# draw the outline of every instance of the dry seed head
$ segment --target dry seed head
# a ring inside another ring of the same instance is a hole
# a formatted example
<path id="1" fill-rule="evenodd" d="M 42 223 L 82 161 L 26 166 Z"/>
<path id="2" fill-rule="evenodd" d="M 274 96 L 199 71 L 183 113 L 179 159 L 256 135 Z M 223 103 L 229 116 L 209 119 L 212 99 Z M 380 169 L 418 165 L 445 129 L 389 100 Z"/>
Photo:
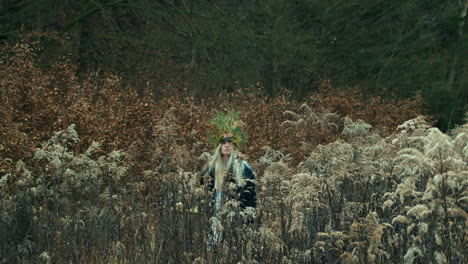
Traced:
<path id="1" fill-rule="evenodd" d="M 297 121 L 287 120 L 282 123 L 283 125 L 284 126 L 285 126 L 287 131 L 288 131 L 297 125 Z"/>
<path id="2" fill-rule="evenodd" d="M 128 168 L 126 167 L 120 166 L 116 168 L 112 175 L 114 180 L 117 181 L 119 180 L 126 175 Z"/>
<path id="3" fill-rule="evenodd" d="M 255 219 L 256 215 L 256 209 L 252 207 L 246 207 L 245 209 L 240 212 L 240 214 L 244 222 L 247 222 L 251 220 Z"/>
<path id="4" fill-rule="evenodd" d="M 383 196 L 384 199 L 389 199 L 387 198 L 393 199 L 395 196 L 396 195 L 392 192 L 386 192 Z"/>
<path id="5" fill-rule="evenodd" d="M 236 214 L 236 212 L 234 211 L 232 211 L 228 213 L 226 217 L 227 221 L 230 223 L 234 223 L 235 218 Z"/>
<path id="6" fill-rule="evenodd" d="M 48 144 L 60 144 L 75 143 L 79 142 L 79 138 L 75 128 L 76 128 L 75 124 L 71 124 L 67 129 L 56 132 L 54 134 L 50 140 L 49 140 Z"/>
<path id="7" fill-rule="evenodd" d="M 466 162 L 466 154 L 468 154 L 468 153 L 464 152 L 467 150 L 468 144 L 468 131 L 464 131 L 460 133 L 452 140 L 454 147 L 455 151 L 456 151 L 464 156 Z"/>
<path id="8" fill-rule="evenodd" d="M 413 223 L 407 227 L 407 233 L 410 234 L 416 226 L 416 225 L 417 224 Z"/>
<path id="9" fill-rule="evenodd" d="M 198 160 L 206 162 L 206 163 L 212 159 L 212 157 L 211 153 L 207 152 L 205 152 L 201 154 L 198 158 Z"/>
<path id="10" fill-rule="evenodd" d="M 342 133 L 345 138 L 349 140 L 358 137 L 367 136 L 372 128 L 372 126 L 364 122 L 363 120 L 359 119 L 354 122 L 349 118 L 345 116 L 344 123 L 344 127 Z"/>
<path id="11" fill-rule="evenodd" d="M 43 262 L 47 264 L 50 263 L 51 259 L 51 258 L 48 252 L 46 251 L 42 252 L 39 256 L 39 257 Z"/>
<path id="12" fill-rule="evenodd" d="M 352 261 L 352 254 L 346 251 L 344 251 L 340 256 L 340 258 L 339 258 L 342 263 L 351 263 Z"/>
<path id="13" fill-rule="evenodd" d="M 324 248 L 326 247 L 328 243 L 324 241 L 317 241 L 316 243 L 315 241 L 314 247 L 319 248 Z"/>
<path id="14" fill-rule="evenodd" d="M 383 205 L 383 209 L 385 210 L 387 208 L 391 208 L 393 206 L 394 202 L 393 200 L 388 200 L 384 202 Z"/>
<path id="15" fill-rule="evenodd" d="M 274 162 L 284 162 L 282 161 L 286 158 L 289 158 L 289 154 L 285 156 L 281 151 L 275 150 L 268 146 L 265 146 L 261 149 L 265 151 L 265 154 L 263 156 L 259 158 L 260 163 L 268 165 L 270 165 Z"/>
<path id="16" fill-rule="evenodd" d="M 443 241 L 438 231 L 440 231 L 440 229 L 438 229 L 435 233 L 435 239 L 436 243 L 438 246 L 442 246 L 443 245 Z"/>
<path id="17" fill-rule="evenodd" d="M 377 213 L 374 211 L 370 212 L 369 213 L 366 217 L 366 221 L 371 225 L 374 226 L 372 225 L 377 225 L 378 223 L 377 217 Z"/>
<path id="18" fill-rule="evenodd" d="M 295 125 L 296 127 L 301 129 L 305 129 L 308 123 L 307 122 L 307 121 L 301 118 L 295 123 Z M 297 132 L 298 136 L 300 136 L 299 133 L 303 131 L 299 131 Z"/>
<path id="19" fill-rule="evenodd" d="M 45 160 L 49 160 L 49 153 L 42 148 L 37 148 L 34 154 L 34 156 L 33 160 L 38 160 L 36 161 Z"/>
<path id="20" fill-rule="evenodd" d="M 323 232 L 319 232 L 315 235 L 317 235 L 318 239 L 328 239 L 330 238 L 330 234 L 328 233 Z"/>
<path id="21" fill-rule="evenodd" d="M 264 174 L 275 175 L 284 176 L 288 174 L 289 168 L 286 163 L 280 162 L 274 162 L 266 169 L 266 173 Z"/>
<path id="22" fill-rule="evenodd" d="M 262 226 L 261 228 L 260 226 L 259 233 L 260 239 L 264 241 L 265 245 L 269 248 L 271 248 L 272 252 L 278 252 L 278 253 L 282 252 L 282 250 L 284 246 L 284 242 L 278 237 L 275 234 L 270 228 L 267 228 Z"/>
<path id="23" fill-rule="evenodd" d="M 283 256 L 282 261 L 281 263 L 284 264 L 293 264 L 293 261 L 289 259 L 285 256 Z"/>
<path id="24" fill-rule="evenodd" d="M 395 193 L 399 198 L 401 204 L 405 204 L 405 201 L 408 197 L 413 196 L 416 194 L 416 188 L 415 184 L 416 180 L 415 178 L 406 178 L 403 183 L 401 183 L 398 185 L 396 190 Z"/>
<path id="25" fill-rule="evenodd" d="M 466 207 L 467 205 L 468 207 L 468 194 L 465 192 L 467 191 L 465 191 L 461 198 L 458 199 L 457 202 Z"/>
<path id="26" fill-rule="evenodd" d="M 414 148 L 407 148 L 398 152 L 398 156 L 393 160 L 397 163 L 396 169 L 402 177 L 416 175 L 427 172 L 434 172 L 434 167 L 431 160 L 426 158 L 423 153 L 418 150 Z"/>
<path id="27" fill-rule="evenodd" d="M 409 248 L 404 257 L 404 263 L 407 264 L 412 264 L 417 257 L 423 256 L 422 252 L 419 248 L 412 246 L 414 247 Z"/>
<path id="28" fill-rule="evenodd" d="M 76 172 L 69 168 L 67 168 L 64 173 L 64 176 L 67 178 L 71 178 L 76 176 Z"/>
<path id="29" fill-rule="evenodd" d="M 92 155 L 95 151 L 100 149 L 100 144 L 94 141 L 93 141 L 86 151 L 85 150 L 85 155 L 88 156 Z"/>
<path id="30" fill-rule="evenodd" d="M 424 148 L 424 153 L 425 157 L 432 159 L 445 159 L 456 154 L 454 150 L 454 146 L 449 136 L 444 134 L 437 128 L 431 128 L 428 135 L 426 137 Z"/>
<path id="31" fill-rule="evenodd" d="M 6 186 L 9 179 L 10 177 L 11 179 L 11 174 L 7 174 L 3 175 L 0 179 L 0 189 Z"/>
<path id="32" fill-rule="evenodd" d="M 443 252 L 437 251 L 435 253 L 435 259 L 437 264 L 446 264 L 448 263 L 447 258 Z"/>
<path id="33" fill-rule="evenodd" d="M 122 157 L 123 159 L 124 153 L 121 151 L 119 151 L 113 150 L 109 155 L 110 158 L 115 161 L 120 160 Z"/>
<path id="34" fill-rule="evenodd" d="M 398 126 L 397 129 L 402 131 L 400 132 L 403 133 L 409 133 L 413 132 L 418 129 L 419 130 L 424 130 L 429 128 L 430 126 L 425 119 L 424 116 L 418 116 L 418 117 L 406 121 L 401 125 Z"/>
<path id="35" fill-rule="evenodd" d="M 462 153 L 463 158 L 465 162 L 468 162 L 468 145 L 466 145 L 463 149 L 461 153 Z"/>
<path id="36" fill-rule="evenodd" d="M 340 240 L 337 240 L 333 243 L 336 248 L 340 249 L 344 247 L 344 243 L 343 240 L 339 239 Z"/>
<path id="37" fill-rule="evenodd" d="M 344 238 L 345 236 L 345 234 L 341 231 L 336 231 L 331 233 L 331 238 L 334 240 L 340 240 Z"/>
<path id="38" fill-rule="evenodd" d="M 466 211 L 464 210 L 453 204 L 452 203 L 452 208 L 447 209 L 448 216 L 454 218 L 468 219 L 468 213 L 464 212 Z"/>
<path id="39" fill-rule="evenodd" d="M 62 167 L 62 162 L 59 158 L 55 158 L 48 164 L 50 164 L 52 169 L 56 170 L 60 169 L 61 165 Z"/>
<path id="40" fill-rule="evenodd" d="M 222 225 L 221 224 L 221 223 L 217 217 L 211 217 L 210 220 L 212 230 L 213 230 L 219 233 L 223 231 L 224 229 Z"/>
<path id="41" fill-rule="evenodd" d="M 419 234 L 422 236 L 426 235 L 428 232 L 428 224 L 423 222 L 420 222 L 418 225 Z"/>
<path id="42" fill-rule="evenodd" d="M 398 223 L 403 223 L 405 224 L 409 222 L 409 221 L 405 216 L 399 215 L 397 217 L 393 218 L 391 223 L 393 224 Z"/>
<path id="43" fill-rule="evenodd" d="M 246 246 L 247 250 L 247 255 L 252 256 L 255 250 L 255 246 L 253 242 L 250 240 L 249 239 Z"/>
<path id="44" fill-rule="evenodd" d="M 310 116 L 314 114 L 311 108 L 305 103 L 304 103 L 301 105 L 299 110 L 305 112 L 303 113 L 307 116 Z"/>
<path id="45" fill-rule="evenodd" d="M 337 124 L 340 120 L 341 122 L 341 118 L 338 114 L 334 113 L 326 112 L 322 115 L 322 120 L 329 126 L 334 126 L 337 128 L 338 125 Z"/>
<path id="46" fill-rule="evenodd" d="M 441 186 L 443 178 L 443 175 L 439 174 L 436 174 L 433 178 L 433 183 L 437 190 L 438 189 L 441 187 Z"/>
<path id="47" fill-rule="evenodd" d="M 397 149 L 394 145 L 390 144 L 388 144 L 386 140 L 379 137 L 377 140 L 377 143 L 371 145 L 364 148 L 364 154 L 368 157 L 372 159 L 378 159 L 379 162 L 384 161 L 386 161 L 389 154 L 389 153 L 393 153 Z M 376 134 L 371 134 L 374 135 Z"/>
<path id="48" fill-rule="evenodd" d="M 422 198 L 423 201 L 429 201 L 433 199 L 434 198 L 434 194 L 436 191 L 436 187 L 433 183 L 433 179 L 431 178 L 429 178 L 427 184 L 426 183 L 426 188 L 424 194 Z"/>
<path id="49" fill-rule="evenodd" d="M 296 121 L 301 117 L 299 115 L 294 112 L 287 110 L 283 112 L 284 117 L 288 119 L 289 122 L 289 120 Z"/>
<path id="50" fill-rule="evenodd" d="M 305 224 L 305 218 L 303 213 L 299 211 L 295 210 L 292 214 L 292 218 L 291 225 L 290 229 L 287 231 L 291 234 L 297 239 L 308 239 L 310 234 L 307 231 L 307 227 Z"/>
<path id="51" fill-rule="evenodd" d="M 420 220 L 424 219 L 431 215 L 432 211 L 428 209 L 425 205 L 419 204 L 412 208 L 407 212 L 407 216 L 413 216 Z"/>

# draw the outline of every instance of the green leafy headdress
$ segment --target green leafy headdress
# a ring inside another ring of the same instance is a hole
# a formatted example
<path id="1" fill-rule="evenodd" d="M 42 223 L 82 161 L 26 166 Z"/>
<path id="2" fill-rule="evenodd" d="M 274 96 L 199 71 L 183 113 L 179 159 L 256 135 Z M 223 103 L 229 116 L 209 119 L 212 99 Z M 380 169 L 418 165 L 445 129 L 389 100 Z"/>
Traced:
<path id="1" fill-rule="evenodd" d="M 224 140 L 232 142 L 239 148 L 247 142 L 248 135 L 244 132 L 242 128 L 245 124 L 240 118 L 238 113 L 232 110 L 225 113 L 221 111 L 216 111 L 214 117 L 209 120 L 209 122 L 211 129 L 209 134 L 210 136 L 210 140 L 213 145 L 217 145 Z"/>

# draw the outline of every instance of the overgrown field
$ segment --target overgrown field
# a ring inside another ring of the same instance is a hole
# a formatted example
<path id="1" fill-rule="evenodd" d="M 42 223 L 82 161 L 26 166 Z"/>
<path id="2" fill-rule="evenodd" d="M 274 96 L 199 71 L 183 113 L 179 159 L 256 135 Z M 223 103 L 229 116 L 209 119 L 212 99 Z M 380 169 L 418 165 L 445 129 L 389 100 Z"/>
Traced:
<path id="1" fill-rule="evenodd" d="M 358 87 L 336 88 L 324 80 L 318 92 L 300 102 L 290 100 L 287 94 L 273 98 L 262 95 L 260 85 L 199 99 L 190 96 L 189 84 L 168 84 L 164 87 L 126 87 L 115 74 L 93 73 L 81 81 L 76 78 L 76 67 L 66 62 L 43 68 L 34 67 L 34 44 L 3 45 L 0 67 L 0 263 L 466 263 L 468 231 L 466 227 L 468 216 L 468 123 L 445 134 L 434 128 L 420 115 L 424 113 L 421 98 L 399 99 L 386 95 L 363 95 Z M 246 131 L 250 136 L 249 145 L 241 149 L 257 173 L 258 209 L 241 211 L 236 201 L 227 201 L 217 219 L 209 215 L 210 192 L 199 184 L 200 172 L 214 147 L 207 144 L 207 121 L 213 110 L 226 110 L 235 108 L 247 124 Z M 208 240 L 213 229 L 222 230 L 224 240 L 210 248 Z"/>

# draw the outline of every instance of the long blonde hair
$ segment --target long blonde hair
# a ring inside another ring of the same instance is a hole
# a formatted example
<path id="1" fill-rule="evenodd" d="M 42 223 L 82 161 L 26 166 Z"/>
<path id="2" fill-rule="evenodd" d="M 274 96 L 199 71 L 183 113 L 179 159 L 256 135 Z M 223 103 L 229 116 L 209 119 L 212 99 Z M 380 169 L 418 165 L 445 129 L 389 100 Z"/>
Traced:
<path id="1" fill-rule="evenodd" d="M 232 172 L 235 178 L 237 184 L 243 184 L 242 177 L 242 162 L 240 162 L 237 156 L 237 149 L 233 145 L 233 150 L 226 164 L 224 165 L 221 153 L 221 145 L 223 144 L 218 144 L 218 145 L 210 162 L 209 163 L 209 170 L 214 169 L 215 176 L 214 174 L 215 181 L 214 185 L 217 192 L 220 191 L 224 183 L 225 176 L 228 171 L 232 166 L 233 170 Z"/>

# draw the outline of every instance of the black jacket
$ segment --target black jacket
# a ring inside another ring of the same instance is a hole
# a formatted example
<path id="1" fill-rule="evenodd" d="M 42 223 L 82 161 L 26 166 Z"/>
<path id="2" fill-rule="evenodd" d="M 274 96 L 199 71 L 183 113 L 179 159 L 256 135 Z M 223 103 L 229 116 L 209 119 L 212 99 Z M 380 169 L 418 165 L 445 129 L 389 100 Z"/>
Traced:
<path id="1" fill-rule="evenodd" d="M 246 161 L 242 161 L 242 178 L 246 183 L 243 185 L 238 185 L 234 178 L 234 174 L 232 166 L 229 170 L 227 175 L 228 179 L 228 183 L 233 183 L 238 186 L 233 195 L 236 197 L 230 197 L 238 200 L 241 204 L 241 208 L 250 207 L 256 207 L 256 177 L 255 173 L 252 168 Z M 205 168 L 202 172 L 201 176 L 201 182 L 203 185 L 206 172 L 210 176 L 208 185 L 210 190 L 213 191 L 214 189 L 215 169 L 213 168 L 209 169 Z"/>

